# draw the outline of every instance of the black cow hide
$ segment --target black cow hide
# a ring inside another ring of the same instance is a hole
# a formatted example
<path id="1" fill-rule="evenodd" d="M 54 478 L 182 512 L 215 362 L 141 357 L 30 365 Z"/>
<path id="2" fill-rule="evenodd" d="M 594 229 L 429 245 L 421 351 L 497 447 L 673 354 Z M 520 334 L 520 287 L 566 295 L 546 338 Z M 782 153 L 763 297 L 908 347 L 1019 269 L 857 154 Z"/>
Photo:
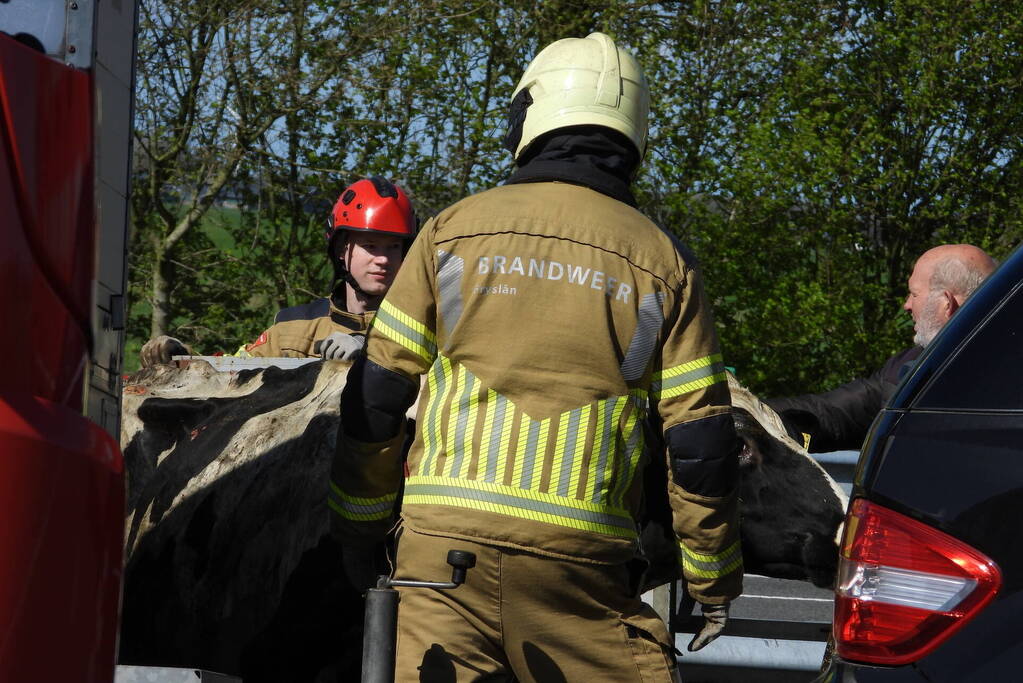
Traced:
<path id="1" fill-rule="evenodd" d="M 338 396 L 344 384 L 345 365 L 313 363 L 288 371 L 275 368 L 231 374 L 211 372 L 208 365 L 194 363 L 182 371 L 161 365 L 130 378 L 125 395 L 124 451 L 129 477 L 127 552 L 119 652 L 121 663 L 204 668 L 242 676 L 246 682 L 358 680 L 361 652 L 362 597 L 344 578 L 341 547 L 328 536 L 327 487 L 337 428 Z"/>
<path id="2" fill-rule="evenodd" d="M 741 480 L 739 489 L 741 522 L 740 527 L 745 572 L 776 578 L 806 580 L 821 588 L 833 586 L 838 558 L 838 534 L 844 518 L 847 497 L 837 484 L 809 454 L 788 435 L 778 415 L 728 374 L 736 432 L 743 443 L 740 459 Z M 671 512 L 666 494 L 667 462 L 651 460 L 645 470 L 645 505 L 641 521 L 642 541 L 650 566 L 644 579 L 644 588 L 649 589 L 680 577 L 677 542 L 671 529 Z M 655 429 L 648 429 L 647 438 L 651 452 L 663 452 L 664 445 Z"/>

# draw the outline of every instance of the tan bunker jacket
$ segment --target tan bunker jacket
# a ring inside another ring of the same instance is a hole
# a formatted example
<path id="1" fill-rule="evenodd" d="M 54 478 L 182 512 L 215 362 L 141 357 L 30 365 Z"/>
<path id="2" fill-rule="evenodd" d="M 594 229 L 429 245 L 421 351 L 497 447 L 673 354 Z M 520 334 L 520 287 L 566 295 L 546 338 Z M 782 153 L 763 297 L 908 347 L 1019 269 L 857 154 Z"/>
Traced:
<path id="1" fill-rule="evenodd" d="M 275 316 L 274 324 L 266 330 L 252 343 L 245 346 L 244 351 L 247 355 L 255 357 L 317 357 L 321 354 L 314 345 L 336 331 L 348 334 L 366 334 L 375 312 L 359 314 L 350 313 L 337 306 L 331 298 L 321 298 L 305 304 L 282 309 Z"/>
<path id="2" fill-rule="evenodd" d="M 364 366 L 348 389 L 368 417 L 356 419 L 342 400 L 343 424 L 330 495 L 335 531 L 350 541 L 386 532 L 401 480 L 399 419 L 378 428 L 376 415 L 397 413 L 415 397 L 419 376 L 426 374 L 401 508 L 404 524 L 418 531 L 474 540 L 572 560 L 612 564 L 627 561 L 637 552 L 636 514 L 641 504 L 645 422 L 652 415 L 664 431 L 668 452 L 654 454 L 669 471 L 669 497 L 689 589 L 700 602 L 721 603 L 740 594 L 742 569 L 736 491 L 737 464 L 724 366 L 695 261 L 669 236 L 634 208 L 585 187 L 557 182 L 505 185 L 468 198 L 442 212 L 422 229 L 371 327 Z"/>

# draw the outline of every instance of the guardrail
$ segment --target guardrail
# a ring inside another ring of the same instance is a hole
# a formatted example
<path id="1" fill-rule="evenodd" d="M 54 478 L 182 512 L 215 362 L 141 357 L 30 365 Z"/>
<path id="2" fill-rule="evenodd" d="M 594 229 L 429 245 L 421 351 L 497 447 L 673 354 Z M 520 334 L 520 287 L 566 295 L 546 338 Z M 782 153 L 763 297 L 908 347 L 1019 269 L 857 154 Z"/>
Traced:
<path id="1" fill-rule="evenodd" d="M 688 683 L 730 683 L 734 681 L 765 683 L 810 681 L 820 668 L 831 627 L 833 596 L 832 590 L 818 588 L 806 582 L 782 580 L 747 574 L 744 583 L 744 594 L 732 604 L 728 622 L 721 638 L 699 652 L 690 653 L 685 649 L 693 634 L 702 626 L 703 620 L 695 603 L 677 583 L 654 592 L 649 601 L 665 618 L 683 656 L 680 660 L 683 678 Z M 859 453 L 854 450 L 812 455 L 849 495 Z"/>

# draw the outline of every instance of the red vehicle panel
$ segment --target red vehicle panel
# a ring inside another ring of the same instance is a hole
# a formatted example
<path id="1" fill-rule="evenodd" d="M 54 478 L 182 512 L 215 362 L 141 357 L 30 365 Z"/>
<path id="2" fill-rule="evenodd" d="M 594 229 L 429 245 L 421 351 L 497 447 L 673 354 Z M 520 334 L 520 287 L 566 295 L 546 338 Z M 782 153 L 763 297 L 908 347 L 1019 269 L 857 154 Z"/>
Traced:
<path id="1" fill-rule="evenodd" d="M 5 314 L 0 335 L 0 483 L 0 649 L 0 681 L 112 681 L 114 670 L 122 559 L 124 504 L 123 459 L 113 438 L 82 414 L 84 371 L 90 355 L 90 312 L 96 254 L 94 154 L 94 85 L 92 71 L 71 68 L 0 33 L 0 310 Z"/>
<path id="2" fill-rule="evenodd" d="M 88 349 L 89 311 L 95 240 L 91 73 L 69 67 L 0 34 L 0 216 L 0 303 L 5 314 L 5 329 L 0 335 L 0 357 L 6 359 L 0 386 L 55 401 L 75 409 L 81 408 L 82 378 Z"/>

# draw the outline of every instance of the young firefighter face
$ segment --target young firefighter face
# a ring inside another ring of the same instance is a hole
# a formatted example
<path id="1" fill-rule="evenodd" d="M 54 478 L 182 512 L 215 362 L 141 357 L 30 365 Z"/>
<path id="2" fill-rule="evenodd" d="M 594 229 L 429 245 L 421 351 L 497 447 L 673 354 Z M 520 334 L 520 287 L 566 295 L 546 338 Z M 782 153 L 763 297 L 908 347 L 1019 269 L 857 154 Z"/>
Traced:
<path id="1" fill-rule="evenodd" d="M 342 257 L 351 276 L 362 290 L 369 296 L 384 296 L 391 285 L 402 263 L 404 243 L 402 239 L 377 233 L 362 233 L 350 231 L 342 251 Z"/>

